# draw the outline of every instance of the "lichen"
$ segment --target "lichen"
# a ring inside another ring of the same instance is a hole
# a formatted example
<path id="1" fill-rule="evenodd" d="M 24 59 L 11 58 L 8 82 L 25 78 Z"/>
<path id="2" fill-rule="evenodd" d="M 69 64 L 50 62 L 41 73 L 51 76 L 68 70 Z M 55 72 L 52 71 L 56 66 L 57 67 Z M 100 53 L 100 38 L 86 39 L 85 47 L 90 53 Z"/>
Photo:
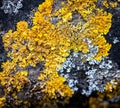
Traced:
<path id="1" fill-rule="evenodd" d="M 112 14 L 107 12 L 103 9 L 96 6 L 96 3 L 98 3 L 98 0 L 67 0 L 64 2 L 60 2 L 56 8 L 53 7 L 56 5 L 57 0 L 47 0 L 39 5 L 38 9 L 35 13 L 33 19 L 33 24 L 30 29 L 26 21 L 22 21 L 18 22 L 15 31 L 9 30 L 3 37 L 4 47 L 8 54 L 8 61 L 2 64 L 3 71 L 0 74 L 0 83 L 4 88 L 5 94 L 4 92 L 5 97 L 10 96 L 13 100 L 17 100 L 11 104 L 18 105 L 22 104 L 26 105 L 35 104 L 43 106 L 47 103 L 60 103 L 60 100 L 64 100 L 61 103 L 67 103 L 74 93 L 74 91 L 70 85 L 66 83 L 66 79 L 64 76 L 60 76 L 58 68 L 62 67 L 62 65 L 71 54 L 73 52 L 81 53 L 86 56 L 82 59 L 84 63 L 91 60 L 100 62 L 104 58 L 109 55 L 109 51 L 112 46 L 106 40 L 104 36 L 109 32 L 111 25 Z M 40 71 L 38 76 L 35 82 L 31 80 L 29 76 L 30 72 L 28 69 L 30 67 L 35 68 L 40 63 L 44 63 L 44 69 Z M 80 20 L 74 20 L 74 14 L 78 15 Z M 24 100 L 19 94 L 25 94 Z M 36 100 L 31 100 L 33 96 L 37 96 Z M 91 51 L 91 46 L 97 50 Z M 93 56 L 87 56 L 91 53 Z M 0 101 L 1 103 L 4 101 Z"/>
<path id="2" fill-rule="evenodd" d="M 22 6 L 22 1 L 24 0 L 4 0 L 2 1 L 2 5 L 1 9 L 4 10 L 5 15 L 6 14 L 14 14 L 12 13 L 17 14 L 18 13 L 20 8 L 22 8 L 23 4 Z"/>

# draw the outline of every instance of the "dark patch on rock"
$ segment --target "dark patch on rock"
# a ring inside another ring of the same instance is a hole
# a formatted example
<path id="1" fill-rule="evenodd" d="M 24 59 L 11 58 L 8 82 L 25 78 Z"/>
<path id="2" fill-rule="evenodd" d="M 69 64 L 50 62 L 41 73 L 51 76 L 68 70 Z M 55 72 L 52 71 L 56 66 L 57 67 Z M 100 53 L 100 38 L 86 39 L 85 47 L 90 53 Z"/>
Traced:
<path id="1" fill-rule="evenodd" d="M 120 9 L 115 9 L 110 12 L 113 14 L 112 22 L 112 25 L 110 30 L 106 37 L 107 41 L 112 44 L 112 47 L 110 51 L 110 55 L 109 55 L 112 60 L 117 63 L 120 68 L 120 42 L 116 43 L 114 43 L 114 38 L 118 38 L 119 41 L 120 39 Z"/>

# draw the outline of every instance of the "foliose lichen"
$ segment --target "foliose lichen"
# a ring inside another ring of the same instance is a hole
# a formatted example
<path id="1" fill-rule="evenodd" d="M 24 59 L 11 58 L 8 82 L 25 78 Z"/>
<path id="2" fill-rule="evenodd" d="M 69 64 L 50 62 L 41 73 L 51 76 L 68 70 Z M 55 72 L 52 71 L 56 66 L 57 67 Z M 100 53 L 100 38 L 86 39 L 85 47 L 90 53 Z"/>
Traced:
<path id="1" fill-rule="evenodd" d="M 8 60 L 2 64 L 3 71 L 0 74 L 0 84 L 2 87 L 4 92 L 2 94 L 0 100 L 0 105 L 9 107 L 13 106 L 17 106 L 21 107 L 23 106 L 28 107 L 32 105 L 43 107 L 57 107 L 57 103 L 62 104 L 68 103 L 74 92 L 81 88 L 81 93 L 88 96 L 94 91 L 102 92 L 106 90 L 107 91 L 112 88 L 116 88 L 116 80 L 114 84 L 113 81 L 117 79 L 119 72 L 115 67 L 111 60 L 107 59 L 111 45 L 106 40 L 104 36 L 108 33 L 111 26 L 112 18 L 112 14 L 106 11 L 102 7 L 105 0 L 103 0 L 101 4 L 98 0 L 67 0 L 63 1 L 53 0 L 47 0 L 38 6 L 38 10 L 35 14 L 33 18 L 33 24 L 31 28 L 28 27 L 28 23 L 26 21 L 22 21 L 18 22 L 15 31 L 9 30 L 3 37 L 4 47 L 8 54 Z M 88 85 L 86 86 L 82 85 L 82 81 Z M 118 5 L 109 5 L 113 7 Z M 111 78 L 113 82 L 110 83 Z M 104 6 L 108 8 L 105 4 Z"/>

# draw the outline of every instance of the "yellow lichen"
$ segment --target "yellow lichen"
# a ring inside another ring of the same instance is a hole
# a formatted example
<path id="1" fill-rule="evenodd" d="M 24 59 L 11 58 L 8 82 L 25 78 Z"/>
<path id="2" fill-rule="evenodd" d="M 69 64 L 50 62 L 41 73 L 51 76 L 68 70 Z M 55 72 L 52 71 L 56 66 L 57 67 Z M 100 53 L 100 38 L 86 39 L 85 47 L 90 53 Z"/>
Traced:
<path id="1" fill-rule="evenodd" d="M 103 6 L 106 6 L 104 7 L 109 8 L 109 4 L 108 4 L 107 0 L 104 0 L 103 2 Z"/>
<path id="2" fill-rule="evenodd" d="M 115 3 L 110 2 L 110 6 L 113 8 L 117 7 L 118 6 L 118 2 L 113 2 Z"/>
<path id="3" fill-rule="evenodd" d="M 103 6 L 105 6 L 107 8 L 114 8 L 118 6 L 118 2 L 116 1 L 112 2 L 114 1 L 103 0 Z"/>
<path id="4" fill-rule="evenodd" d="M 118 83 L 114 81 L 116 80 L 113 80 L 111 84 L 111 82 L 108 82 L 105 88 L 106 91 L 111 92 L 112 92 L 114 88 L 115 90 L 117 85 L 112 83 Z"/>
<path id="5" fill-rule="evenodd" d="M 2 108 L 4 105 L 5 99 L 6 101 L 5 97 L 1 97 L 0 100 L 0 108 Z"/>

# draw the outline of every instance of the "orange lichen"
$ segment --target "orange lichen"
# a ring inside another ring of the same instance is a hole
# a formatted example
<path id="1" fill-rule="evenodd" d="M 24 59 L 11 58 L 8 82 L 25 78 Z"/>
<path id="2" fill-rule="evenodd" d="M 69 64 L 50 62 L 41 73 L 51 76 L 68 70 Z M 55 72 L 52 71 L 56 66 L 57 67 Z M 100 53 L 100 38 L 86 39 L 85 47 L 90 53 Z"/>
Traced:
<path id="1" fill-rule="evenodd" d="M 42 73 L 38 77 L 38 81 L 45 81 L 45 87 L 41 90 L 47 95 L 44 97 L 55 99 L 62 97 L 68 99 L 72 97 L 73 91 L 67 84 L 65 84 L 66 79 L 60 76 L 59 75 L 56 69 L 62 65 L 62 64 L 70 54 L 71 51 L 77 52 L 81 52 L 84 54 L 89 52 L 88 43 L 82 40 L 87 38 L 91 40 L 93 46 L 98 46 L 98 51 L 96 55 L 90 59 L 100 60 L 104 57 L 108 56 L 108 53 L 111 47 L 110 43 L 107 43 L 104 37 L 108 32 L 111 26 L 111 22 L 112 14 L 108 13 L 102 9 L 96 7 L 97 0 L 67 0 L 67 4 L 62 2 L 62 8 L 55 10 L 53 6 L 55 1 L 53 0 L 47 0 L 39 6 L 38 9 L 33 18 L 33 24 L 32 28 L 28 29 L 28 23 L 24 21 L 17 22 L 17 27 L 16 31 L 9 30 L 3 37 L 4 47 L 8 53 L 8 57 L 12 60 L 6 62 L 2 64 L 3 70 L 0 74 L 0 80 L 2 85 L 5 85 L 11 89 L 9 84 L 7 82 L 9 81 L 18 92 L 24 87 L 25 83 L 27 83 L 29 79 L 27 77 L 27 71 L 23 68 L 30 66 L 35 67 L 37 63 L 43 62 L 45 63 L 45 67 Z M 76 12 L 81 17 L 79 21 L 78 19 L 75 25 L 73 13 Z M 23 69 L 20 71 L 17 70 L 18 67 Z M 53 23 L 55 18 L 58 20 L 54 23 Z"/>

